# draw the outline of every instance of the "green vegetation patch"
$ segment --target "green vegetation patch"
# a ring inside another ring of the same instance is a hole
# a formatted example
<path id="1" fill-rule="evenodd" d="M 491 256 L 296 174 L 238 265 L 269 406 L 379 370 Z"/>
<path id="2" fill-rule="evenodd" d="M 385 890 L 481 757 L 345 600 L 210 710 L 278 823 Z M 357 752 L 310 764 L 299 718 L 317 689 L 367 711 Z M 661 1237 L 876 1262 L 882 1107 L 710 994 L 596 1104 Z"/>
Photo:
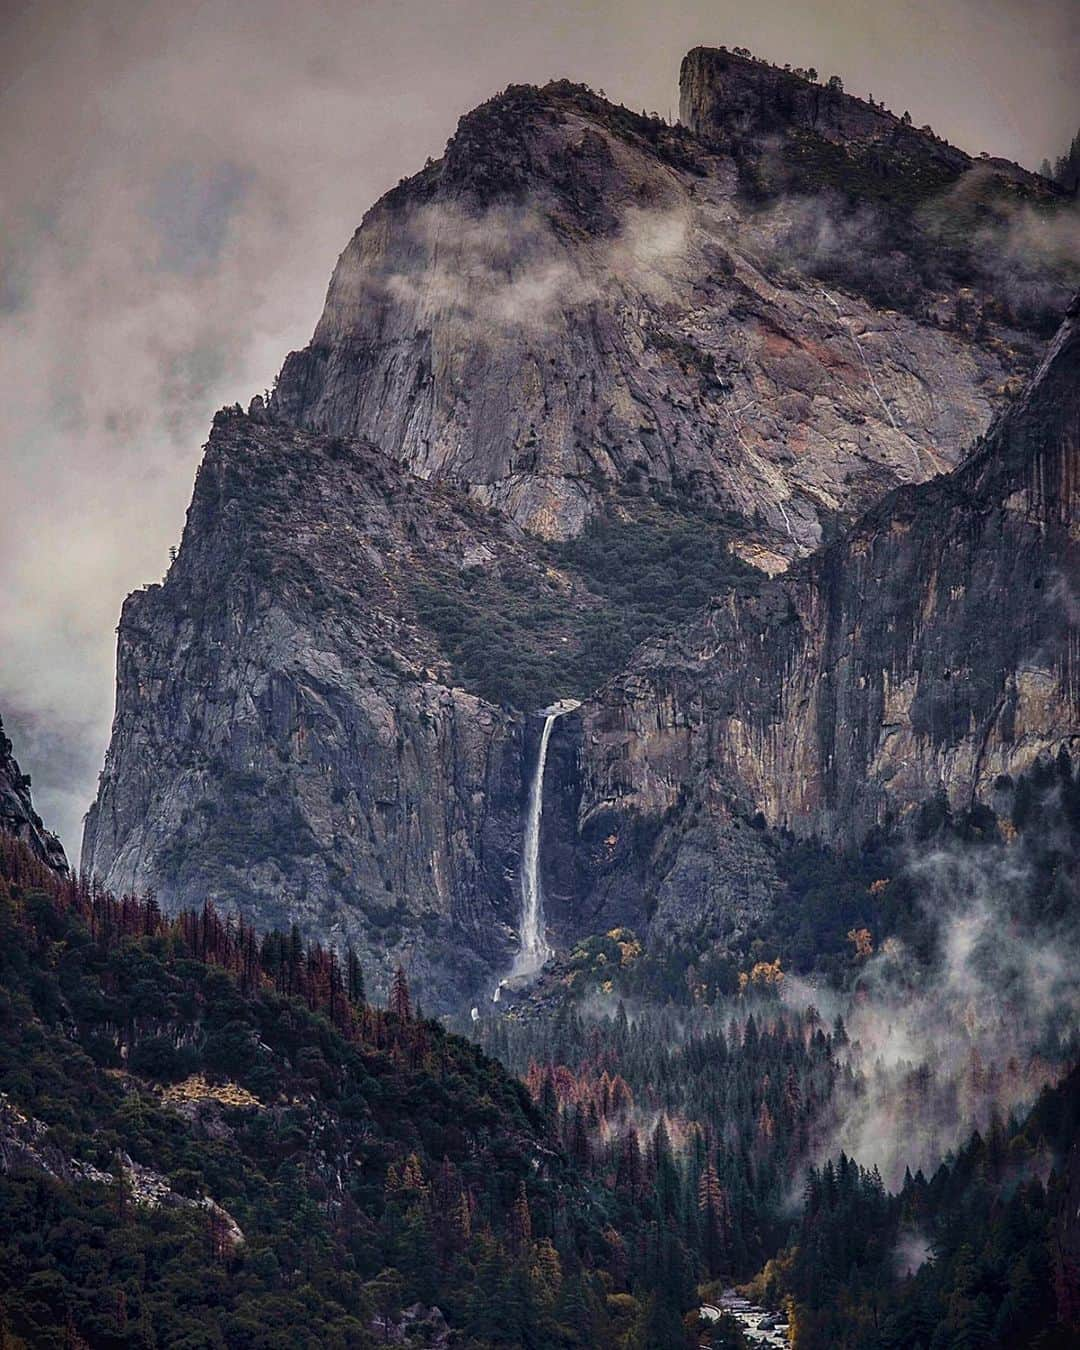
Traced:
<path id="1" fill-rule="evenodd" d="M 434 633 L 459 683 L 490 700 L 526 709 L 544 706 L 557 698 L 586 695 L 625 665 L 634 647 L 688 619 L 716 595 L 747 582 L 758 574 L 729 551 L 730 527 L 715 512 L 686 513 L 652 501 L 641 501 L 632 520 L 609 513 L 599 518 L 576 540 L 544 546 L 540 555 L 547 568 L 511 562 L 495 569 L 435 567 L 413 587 L 418 618 Z"/>

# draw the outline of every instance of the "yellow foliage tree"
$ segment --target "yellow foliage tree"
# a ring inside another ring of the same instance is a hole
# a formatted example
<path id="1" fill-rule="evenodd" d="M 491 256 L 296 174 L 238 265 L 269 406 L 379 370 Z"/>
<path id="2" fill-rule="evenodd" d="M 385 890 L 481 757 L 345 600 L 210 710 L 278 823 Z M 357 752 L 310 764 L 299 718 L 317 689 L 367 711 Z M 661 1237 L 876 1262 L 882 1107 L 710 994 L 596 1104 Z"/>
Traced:
<path id="1" fill-rule="evenodd" d="M 868 928 L 863 928 L 849 930 L 847 937 L 854 947 L 854 952 L 857 959 L 862 960 L 869 958 L 873 954 L 874 948 L 872 934 Z"/>
<path id="2" fill-rule="evenodd" d="M 544 1238 L 535 1244 L 530 1272 L 532 1284 L 538 1300 L 543 1307 L 548 1308 L 552 1307 L 558 1298 L 562 1283 L 561 1263 L 557 1252 L 549 1238 Z"/>
<path id="3" fill-rule="evenodd" d="M 740 972 L 739 979 L 740 992 L 744 992 L 748 986 L 779 988 L 785 978 L 781 966 L 781 960 L 778 956 L 773 962 L 760 961 L 756 962 L 749 972 Z"/>

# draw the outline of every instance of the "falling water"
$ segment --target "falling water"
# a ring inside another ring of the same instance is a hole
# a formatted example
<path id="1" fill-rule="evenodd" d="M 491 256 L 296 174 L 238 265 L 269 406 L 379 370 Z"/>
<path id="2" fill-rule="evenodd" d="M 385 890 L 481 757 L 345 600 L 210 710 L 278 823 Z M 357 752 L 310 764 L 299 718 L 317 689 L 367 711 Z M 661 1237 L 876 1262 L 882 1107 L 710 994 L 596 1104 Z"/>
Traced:
<path id="1" fill-rule="evenodd" d="M 530 789 L 524 837 L 521 876 L 521 901 L 520 946 L 511 976 L 529 976 L 540 970 L 552 954 L 546 939 L 540 871 L 540 840 L 543 809 L 543 791 L 546 760 L 551 732 L 555 722 L 559 717 L 579 706 L 575 700 L 564 700 L 543 711 L 545 719 L 540 741 L 536 767 Z"/>

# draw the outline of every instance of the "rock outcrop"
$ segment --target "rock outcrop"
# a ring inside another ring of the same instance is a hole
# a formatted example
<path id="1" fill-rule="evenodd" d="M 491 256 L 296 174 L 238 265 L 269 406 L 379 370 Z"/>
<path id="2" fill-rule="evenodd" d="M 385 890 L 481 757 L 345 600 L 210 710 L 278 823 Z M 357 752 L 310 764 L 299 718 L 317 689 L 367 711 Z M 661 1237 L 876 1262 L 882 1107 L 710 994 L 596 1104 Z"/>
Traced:
<path id="1" fill-rule="evenodd" d="M 493 561 L 518 555 L 505 521 L 490 517 L 459 491 L 422 484 L 371 447 L 317 436 L 237 410 L 219 414 L 200 470 L 181 548 L 165 582 L 129 596 L 120 622 L 115 729 L 84 840 L 84 865 L 117 891 L 155 889 L 166 908 L 200 904 L 206 899 L 257 917 L 262 925 L 291 923 L 360 948 L 374 989 L 386 983 L 394 960 L 406 959 L 420 984 L 460 990 L 507 950 L 516 918 L 515 884 L 524 755 L 522 719 L 452 685 L 430 637 L 417 625 L 411 582 L 426 566 L 430 549 L 461 567 L 478 551 Z"/>
<path id="2" fill-rule="evenodd" d="M 118 1154 L 115 1172 L 105 1171 L 90 1163 L 70 1156 L 54 1141 L 50 1129 L 43 1121 L 23 1114 L 4 1093 L 0 1093 L 0 1172 L 36 1172 L 66 1184 L 91 1183 L 112 1188 L 121 1180 L 132 1202 L 145 1207 L 203 1211 L 210 1217 L 214 1239 L 223 1251 L 234 1251 L 244 1244 L 244 1234 L 232 1215 L 210 1197 L 193 1198 L 179 1194 L 162 1174 L 134 1161 L 126 1154 Z"/>
<path id="3" fill-rule="evenodd" d="M 33 807 L 30 790 L 30 777 L 23 774 L 13 755 L 12 743 L 3 731 L 3 724 L 0 720 L 0 832 L 11 834 L 23 841 L 41 861 L 60 872 L 68 871 L 68 863 L 60 840 L 47 829 Z"/>
<path id="4" fill-rule="evenodd" d="M 846 93 L 838 77 L 819 81 L 815 73 L 777 67 L 736 51 L 699 47 L 686 54 L 680 72 L 680 121 L 706 144 L 722 144 L 734 134 L 749 132 L 781 135 L 793 129 L 814 133 L 845 148 L 856 142 L 875 142 L 903 154 L 904 144 L 958 175 L 972 166 L 972 157 L 957 147 L 913 127 L 909 115 L 906 120 L 881 105 Z"/>

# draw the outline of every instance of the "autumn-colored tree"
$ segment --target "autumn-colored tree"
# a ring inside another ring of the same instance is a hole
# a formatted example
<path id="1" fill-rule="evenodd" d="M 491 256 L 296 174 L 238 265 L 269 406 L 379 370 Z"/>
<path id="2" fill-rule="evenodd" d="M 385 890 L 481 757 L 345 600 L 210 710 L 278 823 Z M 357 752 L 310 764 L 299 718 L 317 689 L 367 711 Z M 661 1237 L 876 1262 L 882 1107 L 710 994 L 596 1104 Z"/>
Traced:
<path id="1" fill-rule="evenodd" d="M 781 961 L 779 957 L 772 962 L 759 961 L 754 964 L 749 972 L 739 972 L 739 986 L 740 992 L 745 992 L 748 987 L 761 988 L 779 988 L 784 979 L 784 973 L 781 967 Z"/>
<path id="2" fill-rule="evenodd" d="M 710 1161 L 699 1178 L 698 1201 L 701 1224 L 701 1251 L 710 1278 L 717 1276 L 730 1264 L 729 1258 L 732 1224 L 731 1204 L 727 1191 L 721 1184 L 715 1167 Z"/>
<path id="3" fill-rule="evenodd" d="M 453 1211 L 452 1222 L 451 1226 L 460 1244 L 463 1248 L 470 1240 L 472 1229 L 472 1218 L 470 1202 L 467 1194 L 462 1192 Z"/>
<path id="4" fill-rule="evenodd" d="M 846 938 L 853 944 L 855 957 L 859 960 L 865 960 L 873 954 L 874 946 L 871 931 L 865 927 L 849 930 Z"/>
<path id="5" fill-rule="evenodd" d="M 766 1101 L 762 1100 L 759 1110 L 756 1125 L 756 1140 L 758 1152 L 764 1154 L 771 1148 L 775 1135 L 775 1120 Z"/>
<path id="6" fill-rule="evenodd" d="M 412 1004 L 407 979 L 403 967 L 399 964 L 394 973 L 390 992 L 389 1009 L 402 1021 L 410 1021 L 412 1017 Z"/>
<path id="7" fill-rule="evenodd" d="M 562 1270 L 559 1255 L 549 1238 L 544 1238 L 535 1244 L 530 1274 L 537 1299 L 541 1306 L 549 1309 L 553 1307 L 560 1293 L 562 1282 Z"/>
<path id="8" fill-rule="evenodd" d="M 401 1165 L 400 1178 L 400 1188 L 412 1197 L 427 1197 L 429 1188 L 424 1176 L 422 1164 L 417 1154 L 413 1152 L 408 1155 Z"/>
<path id="9" fill-rule="evenodd" d="M 299 927 L 295 922 L 291 927 L 288 942 L 286 961 L 287 970 L 286 983 L 287 993 L 292 994 L 299 993 L 303 970 L 303 942 Z"/>

